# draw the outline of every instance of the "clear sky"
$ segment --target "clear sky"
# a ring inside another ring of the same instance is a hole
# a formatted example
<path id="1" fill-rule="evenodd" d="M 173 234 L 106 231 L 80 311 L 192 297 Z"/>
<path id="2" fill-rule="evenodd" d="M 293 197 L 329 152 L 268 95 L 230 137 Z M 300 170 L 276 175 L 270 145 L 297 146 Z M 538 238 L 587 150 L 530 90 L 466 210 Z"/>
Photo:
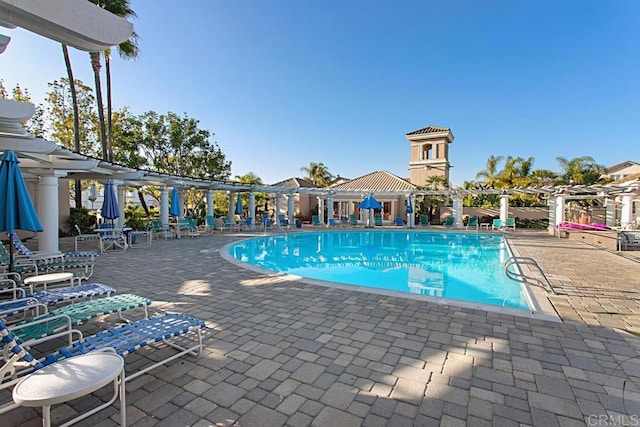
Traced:
<path id="1" fill-rule="evenodd" d="M 323 162 L 332 173 L 351 178 L 381 169 L 408 178 L 409 144 L 404 134 L 431 125 L 451 128 L 456 140 L 450 145 L 451 181 L 455 186 L 474 179 L 490 155 L 535 157 L 534 168 L 560 170 L 555 157 L 591 156 L 606 167 L 627 160 L 639 161 L 640 109 L 640 2 L 636 0 L 437 1 L 431 0 L 269 0 L 189 0 L 182 2 L 132 0 L 131 4 L 138 17 L 132 21 L 140 38 L 140 58 L 136 61 L 112 61 L 114 107 L 128 106 L 136 115 L 148 111 L 184 113 L 200 121 L 200 126 L 215 133 L 214 139 L 232 163 L 232 175 L 254 172 L 268 184 L 302 174 L 300 168 L 312 162 Z M 9 90 L 17 83 L 28 89 L 37 103 L 44 99 L 48 82 L 66 75 L 59 44 L 22 30 L 0 28 L 0 32 L 13 38 L 6 51 L 0 57 L 0 76 Z M 93 87 L 93 79 L 87 52 L 72 51 L 72 61 L 76 77 Z"/>

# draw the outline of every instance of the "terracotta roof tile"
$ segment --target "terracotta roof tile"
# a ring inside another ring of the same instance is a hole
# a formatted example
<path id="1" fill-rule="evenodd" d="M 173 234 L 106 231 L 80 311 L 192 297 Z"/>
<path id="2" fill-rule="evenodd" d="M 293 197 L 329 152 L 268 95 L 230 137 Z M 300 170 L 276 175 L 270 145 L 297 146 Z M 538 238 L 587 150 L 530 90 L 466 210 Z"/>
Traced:
<path id="1" fill-rule="evenodd" d="M 331 187 L 332 189 L 353 190 L 371 190 L 376 191 L 399 190 L 412 190 L 417 187 L 406 180 L 391 173 L 386 171 L 376 171 Z"/>
<path id="2" fill-rule="evenodd" d="M 427 127 L 425 127 L 425 128 L 413 131 L 406 134 L 407 136 L 412 135 L 416 135 L 432 133 L 445 132 L 450 132 L 450 128 L 431 126 L 431 125 Z"/>

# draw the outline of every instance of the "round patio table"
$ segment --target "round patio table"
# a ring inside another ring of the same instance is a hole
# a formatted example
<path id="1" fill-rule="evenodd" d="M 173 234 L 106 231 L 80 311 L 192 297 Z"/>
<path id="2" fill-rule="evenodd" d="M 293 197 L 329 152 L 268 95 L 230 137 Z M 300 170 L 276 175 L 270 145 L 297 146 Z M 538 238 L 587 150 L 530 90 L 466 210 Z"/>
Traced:
<path id="1" fill-rule="evenodd" d="M 126 426 L 126 410 L 124 376 L 124 362 L 123 358 L 114 353 L 94 352 L 66 359 L 47 366 L 29 375 L 16 384 L 13 390 L 12 395 L 14 402 L 19 405 L 29 407 L 42 407 L 43 426 L 47 427 L 51 426 L 51 406 L 69 401 L 89 394 L 113 382 L 114 394 L 111 400 L 69 421 L 64 425 L 71 425 L 109 406 L 120 396 L 121 425 Z"/>
<path id="2" fill-rule="evenodd" d="M 72 287 L 74 275 L 70 272 L 61 272 L 59 273 L 53 273 L 34 276 L 29 277 L 24 279 L 24 283 L 29 286 L 32 293 L 35 291 L 35 286 L 40 284 L 44 286 L 44 290 L 46 290 L 48 284 L 56 283 L 65 281 L 69 280 Z"/>

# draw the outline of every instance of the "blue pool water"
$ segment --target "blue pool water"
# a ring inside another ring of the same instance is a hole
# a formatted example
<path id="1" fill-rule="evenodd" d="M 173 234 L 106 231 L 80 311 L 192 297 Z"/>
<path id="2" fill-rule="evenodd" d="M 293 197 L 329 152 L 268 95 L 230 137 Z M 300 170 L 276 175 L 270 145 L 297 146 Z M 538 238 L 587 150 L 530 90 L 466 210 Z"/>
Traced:
<path id="1" fill-rule="evenodd" d="M 361 286 L 463 300 L 472 302 L 524 309 L 530 309 L 520 284 L 507 278 L 504 273 L 503 261 L 511 255 L 502 235 L 407 231 L 343 231 L 274 235 L 246 240 L 231 246 L 229 252 L 231 256 L 243 262 L 271 270 L 310 278 Z"/>

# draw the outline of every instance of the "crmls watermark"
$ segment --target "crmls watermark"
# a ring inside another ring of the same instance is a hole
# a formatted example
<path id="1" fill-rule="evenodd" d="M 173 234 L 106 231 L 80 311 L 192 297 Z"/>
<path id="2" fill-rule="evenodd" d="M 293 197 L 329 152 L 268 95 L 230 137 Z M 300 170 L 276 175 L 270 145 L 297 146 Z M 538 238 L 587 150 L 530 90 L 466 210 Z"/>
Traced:
<path id="1" fill-rule="evenodd" d="M 608 415 L 603 414 L 601 415 L 589 415 L 586 419 L 586 424 L 589 426 L 640 426 L 640 415 L 626 415 L 622 414 Z"/>

